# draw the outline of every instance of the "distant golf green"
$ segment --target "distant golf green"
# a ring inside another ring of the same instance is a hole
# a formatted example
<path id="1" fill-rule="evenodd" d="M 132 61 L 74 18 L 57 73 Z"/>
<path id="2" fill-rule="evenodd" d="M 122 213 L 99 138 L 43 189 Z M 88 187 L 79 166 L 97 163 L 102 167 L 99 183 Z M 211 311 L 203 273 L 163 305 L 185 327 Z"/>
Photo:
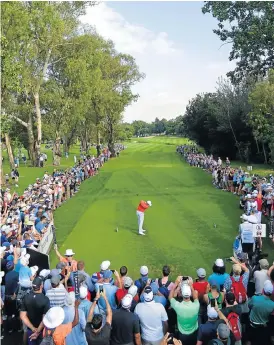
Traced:
<path id="1" fill-rule="evenodd" d="M 212 188 L 211 176 L 200 169 L 188 166 L 175 151 L 176 145 L 184 143 L 185 139 L 173 138 L 146 138 L 133 140 L 119 157 L 108 162 L 101 170 L 99 175 L 85 182 L 77 195 L 55 212 L 55 221 L 60 252 L 64 253 L 66 248 L 73 248 L 77 260 L 85 260 L 86 270 L 91 273 L 99 269 L 100 262 L 110 259 L 112 268 L 118 269 L 123 265 L 127 265 L 131 276 L 138 277 L 140 265 L 148 265 L 152 277 L 159 275 L 163 264 L 170 264 L 174 276 L 178 274 L 193 275 L 198 267 L 205 267 L 209 272 L 215 259 L 231 256 L 232 250 L 232 242 L 237 233 L 241 213 L 238 206 L 238 197 Z M 144 226 L 147 236 L 138 236 L 136 208 L 141 199 L 152 201 L 152 207 L 146 212 Z M 52 252 L 52 264 L 58 260 Z"/>

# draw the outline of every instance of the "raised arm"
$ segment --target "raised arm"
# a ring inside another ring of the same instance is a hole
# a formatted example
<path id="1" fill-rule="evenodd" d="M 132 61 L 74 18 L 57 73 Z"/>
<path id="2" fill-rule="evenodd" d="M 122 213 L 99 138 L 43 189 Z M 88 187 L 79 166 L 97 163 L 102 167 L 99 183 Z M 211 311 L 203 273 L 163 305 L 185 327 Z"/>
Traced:
<path id="1" fill-rule="evenodd" d="M 97 304 L 97 300 L 98 301 L 100 297 L 100 294 L 99 289 L 96 294 L 96 296 L 94 300 L 93 299 L 93 303 L 89 311 L 88 317 L 87 318 L 87 322 L 91 322 L 93 317 L 94 311 Z"/>

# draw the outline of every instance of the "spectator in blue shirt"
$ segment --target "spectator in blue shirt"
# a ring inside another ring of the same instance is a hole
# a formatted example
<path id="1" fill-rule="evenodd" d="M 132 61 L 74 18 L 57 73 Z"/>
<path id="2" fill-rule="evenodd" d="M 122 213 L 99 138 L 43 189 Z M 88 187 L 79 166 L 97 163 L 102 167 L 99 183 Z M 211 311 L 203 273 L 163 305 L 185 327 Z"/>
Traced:
<path id="1" fill-rule="evenodd" d="M 103 274 L 103 283 L 101 284 L 96 284 L 95 289 L 96 287 L 96 292 L 100 291 L 100 286 L 102 286 L 105 293 L 108 301 L 112 310 L 113 310 L 117 309 L 116 296 L 116 292 L 118 288 L 122 289 L 122 283 L 118 272 L 114 270 L 114 275 L 116 276 L 118 284 L 118 287 L 114 285 L 111 283 L 112 275 L 112 271 L 108 270 L 105 270 Z M 103 309 L 105 313 L 107 309 L 107 308 L 105 300 L 103 297 L 99 297 L 98 303 L 99 309 Z"/>
<path id="2" fill-rule="evenodd" d="M 139 296 L 140 296 L 142 292 L 148 281 L 148 267 L 146 266 L 141 266 L 140 271 L 141 277 L 137 280 L 135 282 L 136 287 L 137 285 L 138 291 Z"/>
<path id="3" fill-rule="evenodd" d="M 40 220 L 35 226 L 35 228 L 40 234 L 45 232 L 46 231 L 45 227 L 46 229 L 47 223 L 47 218 L 44 216 L 42 216 Z"/>
<path id="4" fill-rule="evenodd" d="M 217 259 L 214 264 L 212 269 L 213 271 L 213 273 L 208 277 L 208 281 L 211 285 L 212 281 L 216 281 L 222 291 L 224 284 L 225 280 L 229 277 L 229 274 L 225 272 L 225 268 L 224 261 L 221 259 Z"/>

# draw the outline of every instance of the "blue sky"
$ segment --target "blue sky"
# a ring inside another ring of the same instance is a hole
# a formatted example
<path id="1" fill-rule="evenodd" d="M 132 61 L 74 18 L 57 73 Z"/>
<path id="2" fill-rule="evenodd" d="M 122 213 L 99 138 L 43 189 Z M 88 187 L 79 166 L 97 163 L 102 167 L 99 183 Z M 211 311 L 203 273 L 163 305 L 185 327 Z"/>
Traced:
<path id="1" fill-rule="evenodd" d="M 220 48 L 222 42 L 212 31 L 217 25 L 217 21 L 209 14 L 203 15 L 201 11 L 203 2 L 137 2 L 133 1 L 119 2 L 112 1 L 102 3 L 88 10 L 87 16 L 81 18 L 83 22 L 95 26 L 98 33 L 108 39 L 112 39 L 118 51 L 128 53 L 134 56 L 141 71 L 146 74 L 146 79 L 134 87 L 134 91 L 140 94 L 139 100 L 127 108 L 124 115 L 125 121 L 131 122 L 138 119 L 149 121 L 153 121 L 156 117 L 170 119 L 184 113 L 188 101 L 198 93 L 214 91 L 218 78 L 225 75 L 235 64 L 228 61 L 230 46 L 226 45 Z"/>

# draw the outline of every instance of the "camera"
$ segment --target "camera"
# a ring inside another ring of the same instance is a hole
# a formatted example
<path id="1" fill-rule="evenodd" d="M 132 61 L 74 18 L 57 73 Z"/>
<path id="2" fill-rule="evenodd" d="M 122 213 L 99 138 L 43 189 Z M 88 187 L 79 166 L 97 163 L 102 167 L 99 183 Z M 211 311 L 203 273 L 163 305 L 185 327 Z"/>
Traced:
<path id="1" fill-rule="evenodd" d="M 232 262 L 231 258 L 230 257 L 228 258 L 224 258 L 224 261 L 227 262 Z"/>

